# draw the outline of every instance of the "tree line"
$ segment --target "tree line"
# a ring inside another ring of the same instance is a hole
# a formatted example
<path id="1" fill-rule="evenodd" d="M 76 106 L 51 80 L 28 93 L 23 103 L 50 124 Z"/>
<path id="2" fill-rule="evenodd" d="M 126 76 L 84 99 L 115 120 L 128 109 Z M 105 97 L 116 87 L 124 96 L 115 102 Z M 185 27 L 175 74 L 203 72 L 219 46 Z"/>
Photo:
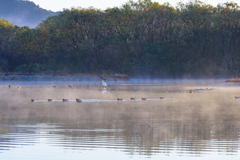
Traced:
<path id="1" fill-rule="evenodd" d="M 239 73 L 240 65 L 240 11 L 237 3 L 225 3 L 216 7 L 203 3 L 199 0 L 191 1 L 185 4 L 180 2 L 175 8 L 168 3 L 161 4 L 147 0 L 141 0 L 134 2 L 130 1 L 119 8 L 109 8 L 104 11 L 93 8 L 84 9 L 80 8 L 67 9 L 54 16 L 49 17 L 33 29 L 26 27 L 20 27 L 12 25 L 6 20 L 0 20 L 0 72 L 47 73 L 58 73 L 62 72 L 71 74 L 75 73 L 104 74 L 124 73 L 134 77 L 140 76 L 159 77 L 210 77 L 236 75 Z"/>

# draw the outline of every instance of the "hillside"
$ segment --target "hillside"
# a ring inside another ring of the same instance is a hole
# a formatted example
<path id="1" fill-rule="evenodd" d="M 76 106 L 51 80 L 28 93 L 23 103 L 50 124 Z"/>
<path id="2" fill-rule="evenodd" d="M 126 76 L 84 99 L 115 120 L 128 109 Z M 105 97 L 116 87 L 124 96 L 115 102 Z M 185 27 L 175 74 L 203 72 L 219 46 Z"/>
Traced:
<path id="1" fill-rule="evenodd" d="M 11 23 L 15 25 L 21 26 L 28 26 L 32 28 L 36 27 L 38 23 L 50 16 L 58 14 L 55 12 L 49 11 L 41 8 L 33 2 L 21 0 L 0 0 L 0 19 L 5 19 L 9 21 Z"/>

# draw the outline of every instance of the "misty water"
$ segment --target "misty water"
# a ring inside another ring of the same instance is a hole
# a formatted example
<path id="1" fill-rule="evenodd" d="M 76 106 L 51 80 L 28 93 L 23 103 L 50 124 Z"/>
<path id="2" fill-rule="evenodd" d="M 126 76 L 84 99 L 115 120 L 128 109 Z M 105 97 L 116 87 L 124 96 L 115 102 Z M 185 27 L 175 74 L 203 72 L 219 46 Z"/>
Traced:
<path id="1" fill-rule="evenodd" d="M 110 160 L 135 159 L 167 159 L 171 160 L 180 159 L 227 159 L 239 159 L 240 145 L 240 99 L 235 99 L 235 96 L 240 96 L 240 83 L 227 83 L 222 80 L 166 80 L 162 81 L 154 80 L 132 80 L 128 82 L 109 82 L 107 89 L 102 88 L 98 82 L 8 82 L 0 82 L 0 159 L 9 160 L 15 159 L 22 160 L 30 160 L 34 159 L 43 160 L 57 160 L 66 159 L 70 160 L 85 159 L 93 160 L 98 159 Z M 76 98 L 82 99 L 81 103 L 76 103 Z M 62 102 L 63 98 L 69 99 L 69 102 Z M 117 98 L 122 98 L 124 101 L 117 101 Z M 37 101 L 31 103 L 31 98 Z M 136 100 L 129 100 L 132 96 Z M 52 99 L 52 102 L 48 102 L 47 99 Z M 11 83 L 11 89 L 7 86 Z M 145 101 L 140 98 L 147 98 Z M 164 100 L 159 98 L 164 96 Z M 56 84 L 56 88 L 52 87 Z M 70 87 L 67 85 L 74 85 Z"/>

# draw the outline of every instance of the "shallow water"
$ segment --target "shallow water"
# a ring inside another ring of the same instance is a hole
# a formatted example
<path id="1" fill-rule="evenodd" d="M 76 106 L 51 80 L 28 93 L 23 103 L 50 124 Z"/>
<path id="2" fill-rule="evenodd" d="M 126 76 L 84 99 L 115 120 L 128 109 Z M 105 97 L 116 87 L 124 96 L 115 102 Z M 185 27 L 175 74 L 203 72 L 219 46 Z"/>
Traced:
<path id="1" fill-rule="evenodd" d="M 234 96 L 240 96 L 240 88 L 239 83 L 225 83 L 220 80 L 216 81 L 192 81 L 171 81 L 170 83 L 153 81 L 143 81 L 140 83 L 133 81 L 126 83 L 111 83 L 106 90 L 93 83 L 68 82 L 74 87 L 67 86 L 67 82 L 62 83 L 56 83 L 56 89 L 51 85 L 46 83 L 33 84 L 29 85 L 27 82 L 14 84 L 9 89 L 6 82 L 0 84 L 0 158 L 6 160 L 12 159 L 25 160 L 39 159 L 42 160 L 66 159 L 70 160 L 81 159 L 147 159 L 204 159 L 224 159 L 229 158 L 236 159 L 240 158 L 239 154 L 240 148 L 239 149 L 240 142 L 239 138 L 240 132 L 240 100 L 235 100 Z M 81 103 L 76 102 L 76 98 L 82 99 Z M 69 100 L 67 102 L 62 102 L 63 97 Z M 117 98 L 122 98 L 124 101 L 117 101 Z M 51 103 L 47 99 L 54 99 Z M 130 100 L 131 97 L 137 98 L 134 100 Z M 32 103 L 31 98 L 37 101 Z M 20 84 L 22 88 L 16 88 Z M 188 93 L 191 89 L 194 93 Z M 164 100 L 159 98 L 164 96 Z M 141 98 L 147 98 L 143 101 Z"/>

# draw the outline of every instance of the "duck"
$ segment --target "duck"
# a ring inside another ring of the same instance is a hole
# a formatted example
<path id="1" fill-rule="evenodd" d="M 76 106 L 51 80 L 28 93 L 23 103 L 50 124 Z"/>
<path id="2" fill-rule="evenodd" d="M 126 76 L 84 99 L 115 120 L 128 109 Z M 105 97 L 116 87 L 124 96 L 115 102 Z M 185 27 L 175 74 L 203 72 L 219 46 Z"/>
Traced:
<path id="1" fill-rule="evenodd" d="M 36 102 L 36 100 L 32 99 L 31 98 L 31 102 Z"/>
<path id="2" fill-rule="evenodd" d="M 164 99 L 164 97 L 160 97 L 160 99 Z"/>
<path id="3" fill-rule="evenodd" d="M 142 100 L 146 100 L 148 98 L 142 98 Z"/>
<path id="4" fill-rule="evenodd" d="M 78 99 L 75 100 L 78 102 L 82 102 L 82 100 Z"/>
<path id="5" fill-rule="evenodd" d="M 136 99 L 131 97 L 131 98 L 129 99 L 134 100 Z"/>
<path id="6" fill-rule="evenodd" d="M 48 99 L 48 102 L 52 102 L 52 99 Z"/>
<path id="7" fill-rule="evenodd" d="M 118 101 L 122 101 L 124 99 L 118 98 L 117 99 Z"/>
<path id="8" fill-rule="evenodd" d="M 68 102 L 68 99 L 63 99 L 63 102 Z"/>

